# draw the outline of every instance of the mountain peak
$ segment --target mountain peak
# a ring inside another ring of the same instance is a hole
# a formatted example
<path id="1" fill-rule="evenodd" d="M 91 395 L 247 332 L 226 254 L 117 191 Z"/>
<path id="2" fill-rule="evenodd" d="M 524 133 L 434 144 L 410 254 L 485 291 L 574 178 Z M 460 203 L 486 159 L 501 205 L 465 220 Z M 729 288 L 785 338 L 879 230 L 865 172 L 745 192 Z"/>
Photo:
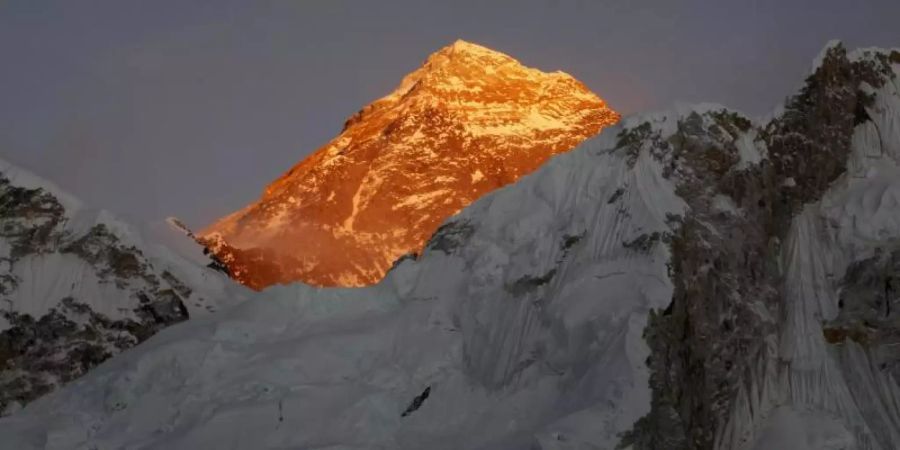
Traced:
<path id="1" fill-rule="evenodd" d="M 393 108 L 398 108 L 398 104 L 409 104 L 421 108 L 438 105 L 455 113 L 473 133 L 500 131 L 496 126 L 479 127 L 485 122 L 505 124 L 518 121 L 522 115 L 532 115 L 535 105 L 541 110 L 555 102 L 564 101 L 572 104 L 559 108 L 549 108 L 538 115 L 550 114 L 558 116 L 549 121 L 538 117 L 532 117 L 531 124 L 540 128 L 545 127 L 568 111 L 577 110 L 594 105 L 606 108 L 605 102 L 572 76 L 562 71 L 546 72 L 525 66 L 509 55 L 463 40 L 459 40 L 431 54 L 422 66 L 407 75 L 393 92 L 360 111 L 348 121 L 348 126 L 358 122 L 378 111 Z M 509 129 L 514 133 L 529 134 L 525 129 Z"/>
<path id="2" fill-rule="evenodd" d="M 460 39 L 430 55 L 421 67 L 407 75 L 395 90 L 351 116 L 338 136 L 268 186 L 259 201 L 219 221 L 200 233 L 200 239 L 248 285 L 257 289 L 275 283 L 301 281 L 320 286 L 358 286 L 378 282 L 401 255 L 418 252 L 443 221 L 485 193 L 512 182 L 540 166 L 548 157 L 567 151 L 620 118 L 601 99 L 573 77 L 559 72 L 547 73 L 523 65 L 508 55 Z"/>
<path id="3" fill-rule="evenodd" d="M 451 44 L 435 52 L 435 54 L 452 55 L 458 56 L 463 55 L 467 56 L 499 58 L 506 59 L 513 59 L 508 55 L 481 45 L 466 41 L 461 39 L 458 39 Z"/>
<path id="4" fill-rule="evenodd" d="M 502 83 L 509 79 L 527 78 L 530 70 L 535 72 L 532 77 L 543 72 L 527 68 L 510 56 L 483 46 L 465 41 L 460 39 L 430 54 L 422 66 L 405 76 L 398 88 L 381 100 L 400 100 L 415 88 L 420 91 L 429 87 L 436 87 L 438 91 L 457 90 L 473 90 L 478 92 L 488 85 Z"/>
<path id="5" fill-rule="evenodd" d="M 457 39 L 450 45 L 446 48 L 451 48 L 455 51 L 475 52 L 500 53 L 481 45 L 461 39 Z"/>

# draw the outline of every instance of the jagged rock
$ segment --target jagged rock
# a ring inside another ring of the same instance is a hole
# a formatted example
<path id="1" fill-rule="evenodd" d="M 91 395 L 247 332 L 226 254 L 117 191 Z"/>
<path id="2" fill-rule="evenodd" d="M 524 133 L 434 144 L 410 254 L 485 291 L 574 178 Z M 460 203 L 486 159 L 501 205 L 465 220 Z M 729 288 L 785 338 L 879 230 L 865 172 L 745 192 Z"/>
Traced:
<path id="1" fill-rule="evenodd" d="M 187 320 L 190 315 L 185 302 L 199 303 L 198 293 L 170 269 L 157 269 L 144 252 L 119 230 L 123 225 L 101 212 L 84 211 L 79 203 L 51 185 L 0 160 L 0 414 L 17 410 L 37 398 L 80 376 L 110 357 L 145 340 L 167 326 Z"/>
<path id="2" fill-rule="evenodd" d="M 438 228 L 425 247 L 430 250 L 438 250 L 449 254 L 456 248 L 463 244 L 472 234 L 474 230 L 470 225 L 463 221 L 451 221 Z"/>
<path id="3" fill-rule="evenodd" d="M 111 320 L 95 312 L 87 305 L 67 297 L 48 313 L 36 320 L 31 315 L 12 312 L 1 313 L 10 325 L 0 333 L 0 407 L 7 408 L 11 405 L 22 406 L 65 383 L 82 375 L 114 354 L 131 347 L 148 338 L 164 327 L 188 319 L 187 312 L 179 299 L 175 297 L 146 306 L 153 311 L 153 320 Z"/>
<path id="4" fill-rule="evenodd" d="M 821 199 L 831 183 L 846 171 L 854 131 L 863 119 L 859 111 L 871 106 L 874 99 L 864 89 L 878 89 L 896 76 L 882 60 L 850 59 L 842 45 L 830 48 L 799 94 L 789 99 L 783 114 L 755 132 L 752 144 L 767 151 L 767 158 L 757 165 L 740 168 L 739 140 L 753 130 L 750 121 L 734 113 L 717 112 L 707 124 L 699 114 L 689 115 L 665 144 L 641 128 L 641 140 L 625 139 L 624 146 L 651 141 L 656 152 L 674 168 L 666 175 L 677 181 L 679 195 L 690 205 L 690 212 L 672 238 L 672 277 L 676 287 L 672 305 L 664 312 L 651 314 L 645 336 L 654 352 L 648 361 L 654 393 L 652 412 L 637 423 L 630 439 L 636 450 L 712 449 L 737 395 L 756 363 L 765 358 L 771 342 L 778 337 L 779 319 L 786 300 L 780 258 L 791 223 L 805 205 Z M 723 213 L 711 207 L 716 196 L 725 196 L 739 209 L 740 215 Z"/>
<path id="5" fill-rule="evenodd" d="M 431 387 L 429 385 L 420 395 L 416 396 L 410 404 L 406 409 L 401 415 L 401 417 L 405 417 L 416 411 L 421 407 L 424 402 L 430 395 L 431 391 Z"/>

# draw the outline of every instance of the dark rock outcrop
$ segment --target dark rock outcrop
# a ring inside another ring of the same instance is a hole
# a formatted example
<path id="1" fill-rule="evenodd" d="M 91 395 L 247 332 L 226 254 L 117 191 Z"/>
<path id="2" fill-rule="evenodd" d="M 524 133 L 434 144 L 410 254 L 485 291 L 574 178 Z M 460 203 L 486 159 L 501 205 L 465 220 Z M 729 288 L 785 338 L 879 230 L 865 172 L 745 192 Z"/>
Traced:
<path id="1" fill-rule="evenodd" d="M 820 199 L 831 183 L 846 170 L 853 129 L 866 118 L 865 109 L 873 101 L 863 86 L 878 88 L 894 76 L 887 55 L 858 60 L 850 60 L 842 45 L 829 48 L 820 66 L 809 76 L 799 94 L 789 99 L 783 114 L 755 132 L 756 146 L 769 152 L 760 164 L 741 166 L 736 140 L 753 128 L 752 122 L 735 113 L 722 111 L 691 115 L 679 123 L 677 133 L 665 139 L 648 124 L 620 135 L 620 148 L 636 152 L 645 146 L 670 168 L 665 175 L 676 182 L 678 194 L 688 202 L 691 211 L 679 221 L 676 232 L 665 239 L 672 251 L 670 275 L 676 287 L 670 307 L 651 313 L 645 335 L 653 353 L 647 362 L 651 370 L 652 411 L 636 424 L 633 432 L 624 437 L 623 445 L 631 444 L 635 450 L 711 449 L 728 416 L 739 386 L 747 381 L 753 364 L 765 357 L 767 343 L 776 338 L 785 300 L 782 286 L 781 247 L 793 219 L 805 205 Z M 866 336 L 836 324 L 828 332 L 832 339 Z M 730 204 L 742 214 L 733 214 L 716 206 L 716 201 Z M 644 241 L 632 244 L 643 248 Z"/>
<path id="2" fill-rule="evenodd" d="M 139 248 L 126 244 L 103 223 L 97 223 L 81 234 L 69 225 L 70 213 L 53 193 L 44 189 L 16 186 L 0 172 L 0 237 L 9 249 L 8 254 L 0 254 L 0 316 L 6 324 L 0 328 L 0 412 L 10 412 L 76 378 L 113 355 L 145 340 L 165 327 L 188 319 L 189 314 L 183 300 L 192 294 L 190 287 L 168 271 L 157 271 Z M 19 295 L 17 291 L 34 273 L 18 266 L 55 255 L 71 259 L 39 269 L 46 280 L 61 284 L 63 272 L 86 270 L 89 274 L 78 273 L 84 283 L 97 283 L 101 290 L 110 284 L 121 298 L 117 314 L 112 317 L 97 311 L 91 306 L 101 299 L 77 297 L 79 291 L 73 283 L 71 296 L 45 299 Z M 49 310 L 37 316 L 22 312 L 23 306 L 15 302 L 42 302 L 50 304 Z"/>

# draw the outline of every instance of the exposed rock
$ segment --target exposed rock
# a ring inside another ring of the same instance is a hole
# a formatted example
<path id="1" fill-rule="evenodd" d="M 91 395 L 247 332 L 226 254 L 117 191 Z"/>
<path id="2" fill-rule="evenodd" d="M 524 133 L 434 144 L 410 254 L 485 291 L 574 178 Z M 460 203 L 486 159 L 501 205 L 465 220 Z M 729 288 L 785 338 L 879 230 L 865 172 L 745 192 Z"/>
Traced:
<path id="1" fill-rule="evenodd" d="M 0 314 L 7 324 L 0 330 L 0 413 L 13 411 L 59 386 L 80 376 L 109 357 L 148 338 L 166 326 L 186 320 L 189 314 L 182 299 L 192 296 L 192 289 L 170 272 L 155 270 L 142 251 L 133 245 L 125 245 L 117 235 L 101 222 L 80 233 L 70 226 L 70 214 L 54 194 L 42 188 L 29 188 L 13 185 L 4 173 L 0 172 L 0 239 L 9 253 L 0 255 Z M 72 296 L 44 299 L 31 288 L 30 293 L 19 293 L 18 289 L 33 276 L 44 276 L 47 283 L 62 283 L 67 270 L 81 271 L 77 264 L 82 264 L 91 275 L 79 274 L 82 280 L 95 278 L 100 293 L 111 283 L 120 298 L 117 312 L 113 315 L 96 311 L 94 306 L 100 299 L 76 297 L 84 291 L 76 280 L 68 290 Z M 72 267 L 50 266 L 35 274 L 26 266 L 52 257 L 73 258 Z M 48 311 L 36 310 L 34 305 L 48 302 Z"/>
<path id="2" fill-rule="evenodd" d="M 401 417 L 406 417 L 420 408 L 426 399 L 430 396 L 431 390 L 431 386 L 428 386 L 421 394 L 415 397 L 411 403 L 401 415 Z"/>
<path id="3" fill-rule="evenodd" d="M 679 195 L 690 204 L 690 212 L 671 239 L 671 276 L 676 286 L 672 303 L 666 310 L 651 313 L 645 336 L 653 351 L 649 361 L 653 393 L 652 410 L 622 442 L 638 450 L 713 449 L 732 410 L 739 390 L 753 375 L 759 361 L 766 361 L 773 341 L 777 340 L 786 301 L 783 282 L 781 243 L 785 240 L 792 221 L 804 206 L 820 199 L 831 183 L 846 170 L 855 126 L 868 118 L 862 113 L 873 99 L 864 89 L 878 88 L 894 76 L 885 59 L 849 59 L 842 45 L 831 48 L 798 95 L 788 100 L 784 113 L 762 128 L 753 128 L 751 121 L 733 112 L 720 111 L 701 116 L 697 113 L 678 123 L 678 130 L 667 139 L 647 124 L 620 136 L 620 147 L 631 152 L 646 147 L 671 168 L 665 175 L 677 181 Z M 767 158 L 755 165 L 741 166 L 738 145 L 748 145 L 747 136 L 757 136 L 751 141 L 758 151 L 767 151 Z M 842 341 L 844 337 L 870 340 L 858 327 L 842 328 L 836 324 L 825 329 L 829 340 Z M 715 195 L 727 195 L 739 210 L 738 216 L 711 208 Z"/>
<path id="4" fill-rule="evenodd" d="M 451 221 L 438 228 L 425 247 L 430 250 L 438 250 L 449 254 L 463 243 L 471 236 L 474 230 L 472 226 L 463 221 Z"/>
<path id="5" fill-rule="evenodd" d="M 377 283 L 402 254 L 420 253 L 442 222 L 481 196 L 539 168 L 550 157 L 570 150 L 605 127 L 618 121 L 619 116 L 580 82 L 563 72 L 546 73 L 526 67 L 507 55 L 462 40 L 429 55 L 423 66 L 406 76 L 395 91 L 367 106 L 347 120 L 341 133 L 268 186 L 259 200 L 223 218 L 199 233 L 202 242 L 214 252 L 237 280 L 257 290 L 273 284 L 301 281 L 315 286 L 362 286 Z"/>
<path id="6" fill-rule="evenodd" d="M 111 320 L 93 311 L 90 307 L 71 298 L 62 299 L 58 306 L 36 320 L 30 315 L 11 312 L 1 313 L 11 326 L 0 333 L 0 408 L 7 410 L 22 406 L 65 383 L 77 378 L 116 353 L 131 347 L 148 338 L 164 327 L 188 319 L 187 312 L 178 297 L 174 295 L 145 306 L 146 314 L 139 314 L 140 319 Z"/>

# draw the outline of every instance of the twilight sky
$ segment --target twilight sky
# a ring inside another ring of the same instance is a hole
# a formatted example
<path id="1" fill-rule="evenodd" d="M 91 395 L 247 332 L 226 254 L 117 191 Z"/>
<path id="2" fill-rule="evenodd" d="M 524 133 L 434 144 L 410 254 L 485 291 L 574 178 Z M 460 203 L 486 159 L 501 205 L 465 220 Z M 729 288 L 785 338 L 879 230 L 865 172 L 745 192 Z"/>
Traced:
<path id="1" fill-rule="evenodd" d="M 173 214 L 197 228 L 256 199 L 266 184 L 338 133 L 346 118 L 364 105 L 390 91 L 430 53 L 460 37 L 507 53 L 526 64 L 547 71 L 561 69 L 575 76 L 624 114 L 665 108 L 678 101 L 722 103 L 754 115 L 764 115 L 800 84 L 816 54 L 829 39 L 840 38 L 848 46 L 900 46 L 900 0 L 697 0 L 599 1 L 577 0 L 379 1 L 307 0 L 285 1 L 68 1 L 0 0 L 0 156 L 53 180 L 92 205 L 109 209 L 135 222 L 154 221 Z"/>

